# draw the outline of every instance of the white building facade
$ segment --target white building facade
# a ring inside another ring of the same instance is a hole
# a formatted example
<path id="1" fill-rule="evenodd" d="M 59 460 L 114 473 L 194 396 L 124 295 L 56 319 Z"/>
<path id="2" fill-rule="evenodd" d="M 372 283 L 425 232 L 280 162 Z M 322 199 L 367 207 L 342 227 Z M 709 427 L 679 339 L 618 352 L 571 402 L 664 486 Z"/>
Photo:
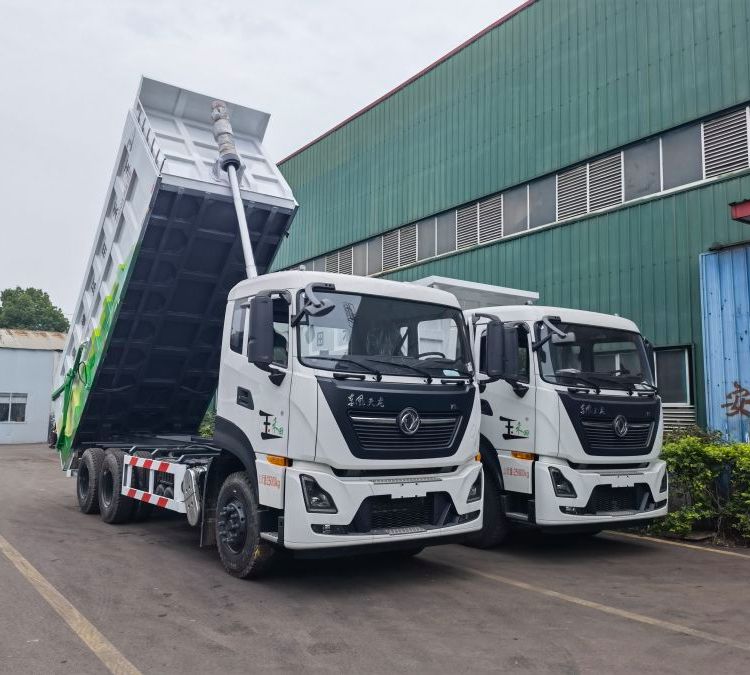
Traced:
<path id="1" fill-rule="evenodd" d="M 47 442 L 52 405 L 51 396 L 53 384 L 53 374 L 58 365 L 66 334 L 53 332 L 0 329 L 0 444 L 39 443 Z"/>

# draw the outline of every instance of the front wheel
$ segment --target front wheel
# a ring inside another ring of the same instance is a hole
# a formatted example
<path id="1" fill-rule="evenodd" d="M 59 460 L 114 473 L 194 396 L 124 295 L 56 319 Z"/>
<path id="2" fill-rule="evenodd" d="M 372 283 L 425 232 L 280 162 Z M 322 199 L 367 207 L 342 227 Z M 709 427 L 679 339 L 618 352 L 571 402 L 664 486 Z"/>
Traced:
<path id="1" fill-rule="evenodd" d="M 222 485 L 219 492 L 216 511 L 216 542 L 220 558 L 225 569 L 230 575 L 240 578 L 256 578 L 270 568 L 277 550 L 268 542 L 261 539 L 260 530 L 259 506 L 255 488 L 247 472 L 235 472 L 228 476 Z"/>
<path id="2" fill-rule="evenodd" d="M 467 538 L 464 543 L 469 546 L 482 549 L 494 547 L 504 542 L 508 536 L 510 529 L 510 525 L 502 509 L 500 491 L 491 476 L 485 471 L 483 506 L 483 524 L 481 529 Z"/>

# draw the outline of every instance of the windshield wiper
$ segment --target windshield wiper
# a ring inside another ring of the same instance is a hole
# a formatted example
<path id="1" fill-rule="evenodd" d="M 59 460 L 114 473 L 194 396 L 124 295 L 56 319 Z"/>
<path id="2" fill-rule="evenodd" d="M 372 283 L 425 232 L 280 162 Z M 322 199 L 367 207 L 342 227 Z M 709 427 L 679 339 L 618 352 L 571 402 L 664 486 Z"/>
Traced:
<path id="1" fill-rule="evenodd" d="M 595 382 L 584 377 L 578 374 L 566 373 L 556 373 L 551 376 L 557 378 L 555 379 L 565 378 L 583 383 L 593 390 L 599 395 L 601 391 L 601 387 Z"/>
<path id="2" fill-rule="evenodd" d="M 628 382 L 623 380 L 621 376 L 590 372 L 586 371 L 586 376 L 597 379 L 604 382 L 608 385 L 612 385 L 613 388 L 627 391 L 630 395 L 635 391 L 634 382 Z"/>
<path id="3" fill-rule="evenodd" d="M 350 358 L 344 357 L 313 356 L 312 356 L 309 356 L 308 359 L 313 359 L 331 361 L 338 363 L 344 363 L 351 364 L 376 376 L 377 381 L 382 380 L 382 375 L 379 370 Z"/>
<path id="4" fill-rule="evenodd" d="M 417 373 L 426 379 L 428 384 L 432 382 L 433 377 L 430 373 L 422 369 L 412 365 L 400 362 L 391 361 L 378 359 L 370 357 L 362 357 L 369 361 L 382 364 L 405 368 Z"/>
<path id="5" fill-rule="evenodd" d="M 451 364 L 455 364 L 457 360 L 456 359 L 442 358 L 432 358 L 425 362 L 430 365 L 437 364 L 448 366 Z M 470 378 L 473 376 L 470 372 L 456 368 L 449 368 L 444 369 L 455 371 L 460 377 L 466 377 Z M 445 376 L 448 377 L 456 377 L 454 376 Z"/>

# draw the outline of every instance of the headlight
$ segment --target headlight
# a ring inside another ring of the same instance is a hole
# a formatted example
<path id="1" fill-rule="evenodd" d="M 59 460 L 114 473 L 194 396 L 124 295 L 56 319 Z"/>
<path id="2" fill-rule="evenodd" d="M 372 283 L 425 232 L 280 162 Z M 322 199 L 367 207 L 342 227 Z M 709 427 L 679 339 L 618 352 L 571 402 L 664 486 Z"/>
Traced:
<path id="1" fill-rule="evenodd" d="M 571 482 L 564 476 L 560 470 L 554 467 L 549 467 L 549 471 L 551 478 L 554 490 L 556 496 L 566 498 L 576 498 L 577 494 Z"/>
<path id="2" fill-rule="evenodd" d="M 317 482 L 313 477 L 306 475 L 300 475 L 303 495 L 307 511 L 314 513 L 337 513 L 337 508 L 331 495 L 321 488 Z"/>
<path id="3" fill-rule="evenodd" d="M 475 481 L 471 487 L 467 499 L 467 503 L 476 502 L 482 498 L 482 471 L 480 471 Z"/>

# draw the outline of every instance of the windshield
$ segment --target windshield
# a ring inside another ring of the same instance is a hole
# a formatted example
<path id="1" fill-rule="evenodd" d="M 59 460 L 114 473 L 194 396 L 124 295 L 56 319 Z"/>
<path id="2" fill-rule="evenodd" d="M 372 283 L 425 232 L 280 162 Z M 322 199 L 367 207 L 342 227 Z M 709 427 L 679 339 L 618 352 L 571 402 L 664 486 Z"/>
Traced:
<path id="1" fill-rule="evenodd" d="M 653 387 L 652 377 L 643 340 L 640 334 L 627 331 L 588 325 L 557 323 L 553 325 L 564 333 L 564 337 L 553 333 L 551 338 L 539 349 L 540 374 L 544 380 L 557 384 L 595 388 L 633 390 L 638 384 Z M 537 339 L 542 341 L 547 335 L 548 327 L 540 322 L 537 326 Z"/>
<path id="2" fill-rule="evenodd" d="M 416 377 L 457 377 L 471 375 L 471 364 L 463 316 L 459 309 L 438 305 L 376 296 L 316 291 L 316 297 L 329 300 L 333 307 L 330 312 L 303 316 L 299 326 L 300 360 L 310 367 L 343 372 L 372 373 Z"/>

